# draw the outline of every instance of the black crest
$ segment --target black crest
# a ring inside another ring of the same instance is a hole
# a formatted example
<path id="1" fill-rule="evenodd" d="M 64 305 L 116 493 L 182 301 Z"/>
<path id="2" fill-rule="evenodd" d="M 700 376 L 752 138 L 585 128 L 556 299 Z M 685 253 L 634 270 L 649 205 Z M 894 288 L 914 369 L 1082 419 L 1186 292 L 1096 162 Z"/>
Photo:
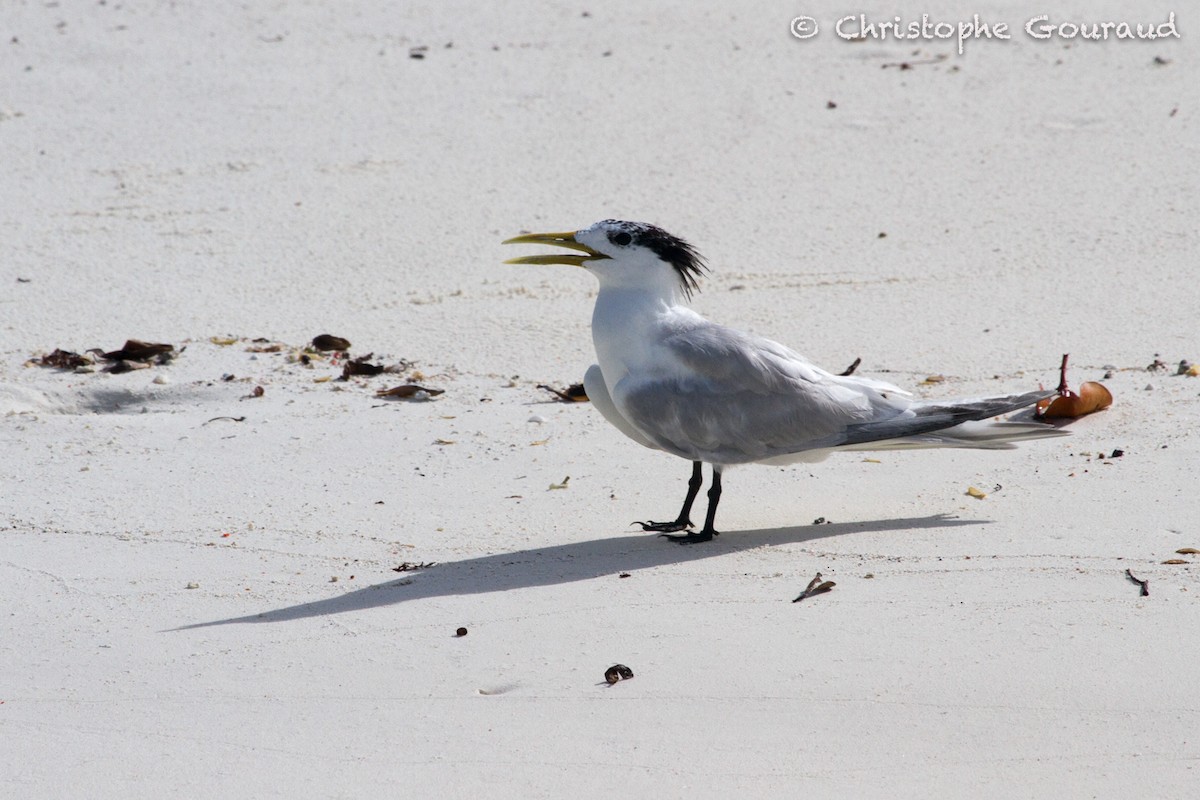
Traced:
<path id="1" fill-rule="evenodd" d="M 690 297 L 693 291 L 699 290 L 698 277 L 707 271 L 707 266 L 703 258 L 691 244 L 654 225 L 647 223 L 605 220 L 614 229 L 609 234 L 610 241 L 623 233 L 632 237 L 629 243 L 646 247 L 672 266 L 678 274 L 686 296 Z"/>

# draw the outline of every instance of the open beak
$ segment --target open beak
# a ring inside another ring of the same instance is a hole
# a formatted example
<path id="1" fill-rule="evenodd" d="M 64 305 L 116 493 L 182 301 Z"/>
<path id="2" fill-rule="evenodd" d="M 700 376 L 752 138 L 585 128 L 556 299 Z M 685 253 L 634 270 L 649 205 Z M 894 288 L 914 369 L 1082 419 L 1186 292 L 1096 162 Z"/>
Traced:
<path id="1" fill-rule="evenodd" d="M 592 249 L 576 240 L 574 232 L 558 233 L 528 234 L 518 236 L 505 240 L 502 244 L 533 244 L 552 245 L 582 252 L 586 255 L 573 255 L 562 253 L 516 257 L 505 261 L 506 264 L 522 264 L 545 265 L 563 264 L 582 267 L 586 261 L 596 259 L 605 259 L 609 257 Z"/>

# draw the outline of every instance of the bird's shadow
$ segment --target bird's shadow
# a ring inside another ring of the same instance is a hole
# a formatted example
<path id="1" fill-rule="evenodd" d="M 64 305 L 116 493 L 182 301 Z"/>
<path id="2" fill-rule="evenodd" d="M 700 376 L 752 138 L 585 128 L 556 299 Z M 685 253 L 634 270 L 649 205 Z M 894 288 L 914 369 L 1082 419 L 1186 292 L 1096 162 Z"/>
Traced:
<path id="1" fill-rule="evenodd" d="M 691 562 L 761 547 L 801 543 L 848 534 L 941 528 L 988 524 L 987 520 L 962 520 L 945 514 L 922 517 L 751 530 L 728 533 L 708 543 L 680 546 L 658 536 L 642 533 L 576 542 L 439 563 L 404 577 L 375 584 L 337 596 L 250 615 L 180 626 L 175 631 L 238 623 L 280 622 L 378 608 L 424 598 L 487 593 L 567 583 L 670 564 Z"/>

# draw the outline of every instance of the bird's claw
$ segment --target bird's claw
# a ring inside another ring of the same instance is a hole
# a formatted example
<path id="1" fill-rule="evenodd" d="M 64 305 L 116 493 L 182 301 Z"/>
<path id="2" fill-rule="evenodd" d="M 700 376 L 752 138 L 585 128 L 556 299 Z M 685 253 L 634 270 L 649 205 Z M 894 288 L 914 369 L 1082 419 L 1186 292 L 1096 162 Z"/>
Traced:
<path id="1" fill-rule="evenodd" d="M 691 532 L 679 535 L 660 534 L 669 540 L 683 545 L 699 543 L 710 541 L 715 537 L 719 535 L 719 532 L 713 530 L 711 531 Z"/>
<path id="2" fill-rule="evenodd" d="M 635 521 L 631 524 L 641 525 L 644 532 L 673 533 L 687 530 L 694 527 L 693 523 L 687 519 L 677 520 L 669 522 L 641 521 Z"/>

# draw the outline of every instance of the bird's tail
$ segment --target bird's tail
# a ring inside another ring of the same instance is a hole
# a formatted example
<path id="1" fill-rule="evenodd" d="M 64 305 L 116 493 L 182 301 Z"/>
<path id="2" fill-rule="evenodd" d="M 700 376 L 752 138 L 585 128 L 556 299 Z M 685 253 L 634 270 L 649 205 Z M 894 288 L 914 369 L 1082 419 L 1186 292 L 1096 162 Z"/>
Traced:
<path id="1" fill-rule="evenodd" d="M 996 416 L 1025 408 L 1054 395 L 1055 392 L 1038 391 L 1014 395 L 940 403 L 936 402 L 913 405 L 909 413 L 887 420 L 854 426 L 848 432 L 848 440 L 838 449 L 857 450 L 888 450 L 950 447 L 981 449 L 1012 449 L 1020 441 L 1065 435 L 1068 433 L 1046 424 L 1034 422 L 1004 422 L 986 421 Z"/>

